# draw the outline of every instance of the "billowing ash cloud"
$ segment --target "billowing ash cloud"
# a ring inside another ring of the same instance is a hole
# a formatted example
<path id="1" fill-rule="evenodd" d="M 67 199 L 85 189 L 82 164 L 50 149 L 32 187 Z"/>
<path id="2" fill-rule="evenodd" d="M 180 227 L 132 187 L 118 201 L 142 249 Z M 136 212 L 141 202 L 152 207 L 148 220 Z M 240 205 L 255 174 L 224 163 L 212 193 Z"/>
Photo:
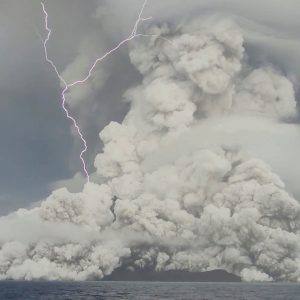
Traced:
<path id="1" fill-rule="evenodd" d="M 176 27 L 166 25 L 149 27 L 149 33 L 163 37 L 140 37 L 130 51 L 131 61 L 144 78 L 141 84 L 128 90 L 125 96 L 132 106 L 122 124 L 111 122 L 99 135 L 105 146 L 95 159 L 96 175 L 102 183 L 87 183 L 81 193 L 71 193 L 64 188 L 55 191 L 38 207 L 28 210 L 21 210 L 0 220 L 0 278 L 25 279 L 63 279 L 80 280 L 101 278 L 125 263 L 133 268 L 153 267 L 157 270 L 179 270 L 202 271 L 222 269 L 240 276 L 245 280 L 287 280 L 300 281 L 300 203 L 293 197 L 290 187 L 269 167 L 274 163 L 280 173 L 282 169 L 276 156 L 267 156 L 274 140 L 280 134 L 294 138 L 300 137 L 296 125 L 283 123 L 297 116 L 293 83 L 273 66 L 266 64 L 253 68 L 247 59 L 242 32 L 231 19 L 211 16 Z M 274 146 L 271 153 L 281 153 Z"/>

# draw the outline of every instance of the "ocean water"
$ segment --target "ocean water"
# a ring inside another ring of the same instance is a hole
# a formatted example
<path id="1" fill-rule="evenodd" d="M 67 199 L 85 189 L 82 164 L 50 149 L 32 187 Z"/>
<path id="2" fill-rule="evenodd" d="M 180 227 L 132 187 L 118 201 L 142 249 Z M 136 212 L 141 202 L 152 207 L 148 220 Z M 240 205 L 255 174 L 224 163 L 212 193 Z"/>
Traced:
<path id="1" fill-rule="evenodd" d="M 236 300 L 260 300 L 264 299 L 273 300 L 300 300 L 300 285 L 294 284 L 273 283 L 265 284 L 227 283 L 175 283 L 153 282 L 69 282 L 22 282 L 4 281 L 0 283 L 0 299 L 18 299 L 30 300 L 34 299 L 51 300 L 73 300 L 82 299 L 86 300 L 95 299 L 108 299 L 149 300 L 178 300 L 191 300 L 195 299 L 208 300 L 212 300 L 216 299 L 221 300 L 225 299 Z"/>

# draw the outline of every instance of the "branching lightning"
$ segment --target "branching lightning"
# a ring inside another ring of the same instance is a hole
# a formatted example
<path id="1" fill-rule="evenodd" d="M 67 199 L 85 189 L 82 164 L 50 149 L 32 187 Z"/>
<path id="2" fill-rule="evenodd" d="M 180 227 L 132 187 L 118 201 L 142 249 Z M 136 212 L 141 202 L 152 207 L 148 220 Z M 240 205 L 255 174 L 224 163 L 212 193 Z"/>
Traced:
<path id="1" fill-rule="evenodd" d="M 142 16 L 148 1 L 149 0 L 144 0 L 143 4 L 133 28 L 132 32 L 127 38 L 123 40 L 113 48 L 100 57 L 96 59 L 90 68 L 86 76 L 82 79 L 80 79 L 70 83 L 67 83 L 65 79 L 61 75 L 58 70 L 54 62 L 49 58 L 48 53 L 47 44 L 50 38 L 52 32 L 48 25 L 48 14 L 46 10 L 43 2 L 41 2 L 42 7 L 45 17 L 45 28 L 47 32 L 46 38 L 43 42 L 44 49 L 46 61 L 51 65 L 55 72 L 63 87 L 61 94 L 61 104 L 62 108 L 65 113 L 66 117 L 71 121 L 77 132 L 81 140 L 83 146 L 80 155 L 80 159 L 82 163 L 83 167 L 83 171 L 89 183 L 90 178 L 84 157 L 85 152 L 88 150 L 87 143 L 77 122 L 71 113 L 67 106 L 66 101 L 66 94 L 70 88 L 83 83 L 90 79 L 93 71 L 97 64 L 116 51 L 124 44 L 130 41 L 139 36 L 148 37 L 155 36 L 161 38 L 166 41 L 170 43 L 174 46 L 171 41 L 163 37 L 157 35 L 147 34 L 141 34 L 137 33 L 138 27 L 140 23 L 149 20 L 153 18 L 151 17 L 143 18 Z"/>

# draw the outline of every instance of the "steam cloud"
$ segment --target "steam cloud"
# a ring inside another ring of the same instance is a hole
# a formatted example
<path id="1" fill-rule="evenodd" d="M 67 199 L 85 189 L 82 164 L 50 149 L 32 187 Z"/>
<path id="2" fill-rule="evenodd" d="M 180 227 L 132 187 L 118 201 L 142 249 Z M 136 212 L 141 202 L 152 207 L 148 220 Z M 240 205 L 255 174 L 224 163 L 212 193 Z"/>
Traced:
<path id="1" fill-rule="evenodd" d="M 300 205 L 281 179 L 268 165 L 277 160 L 268 157 L 269 147 L 279 134 L 300 137 L 296 125 L 285 123 L 297 115 L 293 83 L 272 65 L 251 66 L 247 58 L 242 31 L 231 19 L 213 16 L 189 22 L 177 27 L 167 25 L 153 26 L 148 30 L 151 34 L 164 36 L 172 43 L 154 36 L 136 40 L 130 51 L 131 61 L 144 78 L 141 83 L 127 91 L 125 97 L 132 106 L 122 124 L 112 122 L 99 134 L 105 146 L 95 159 L 96 175 L 103 183 L 87 183 L 81 193 L 71 193 L 65 188 L 56 190 L 39 206 L 29 210 L 19 210 L 14 214 L 0 219 L 0 279 L 57 279 L 80 280 L 101 278 L 125 263 L 133 268 L 153 267 L 157 270 L 176 270 L 205 271 L 215 269 L 223 269 L 240 276 L 247 281 L 300 280 Z"/>

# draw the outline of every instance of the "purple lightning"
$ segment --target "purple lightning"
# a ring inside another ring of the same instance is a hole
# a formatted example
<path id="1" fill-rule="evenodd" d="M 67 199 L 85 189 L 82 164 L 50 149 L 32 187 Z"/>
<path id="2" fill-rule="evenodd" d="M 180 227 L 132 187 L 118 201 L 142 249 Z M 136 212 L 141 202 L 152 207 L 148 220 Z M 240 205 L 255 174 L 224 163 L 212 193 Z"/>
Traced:
<path id="1" fill-rule="evenodd" d="M 88 173 L 85 160 L 83 156 L 86 151 L 88 150 L 87 143 L 77 122 L 68 109 L 66 105 L 66 93 L 70 88 L 80 84 L 84 83 L 89 80 L 96 65 L 107 57 L 111 54 L 116 51 L 124 44 L 130 41 L 139 36 L 148 37 L 155 36 L 164 40 L 170 43 L 174 46 L 171 41 L 163 37 L 157 35 L 145 34 L 137 34 L 138 27 L 140 22 L 146 21 L 151 19 L 153 17 L 143 18 L 142 15 L 147 4 L 148 0 L 144 0 L 144 2 L 140 11 L 137 19 L 135 23 L 132 31 L 130 35 L 116 46 L 110 50 L 102 56 L 96 59 L 89 70 L 87 75 L 83 79 L 79 80 L 73 82 L 68 84 L 65 80 L 60 74 L 54 62 L 50 59 L 48 55 L 47 44 L 50 38 L 52 32 L 48 25 L 48 14 L 46 10 L 43 2 L 41 2 L 42 7 L 45 17 L 45 28 L 47 32 L 47 36 L 43 43 L 46 61 L 51 65 L 60 81 L 64 85 L 61 95 L 62 102 L 61 103 L 62 108 L 65 113 L 67 118 L 71 121 L 76 129 L 79 136 L 82 142 L 83 146 L 82 150 L 80 154 L 80 159 L 82 163 L 84 172 L 86 176 L 88 183 L 90 180 L 89 173 Z"/>

